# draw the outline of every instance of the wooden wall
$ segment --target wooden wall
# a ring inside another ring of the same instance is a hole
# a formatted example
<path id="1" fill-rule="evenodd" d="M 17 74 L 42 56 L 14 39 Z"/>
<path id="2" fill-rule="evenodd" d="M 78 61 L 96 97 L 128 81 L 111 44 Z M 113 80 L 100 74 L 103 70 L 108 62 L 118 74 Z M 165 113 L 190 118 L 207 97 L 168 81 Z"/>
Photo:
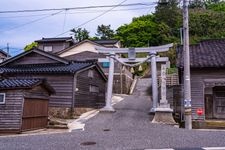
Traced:
<path id="1" fill-rule="evenodd" d="M 56 93 L 50 96 L 49 105 L 51 107 L 71 107 L 72 103 L 72 98 L 73 80 L 73 75 L 68 75 L 59 74 L 55 75 L 45 74 L 14 74 L 13 78 L 14 77 L 19 78 L 27 78 L 25 77 L 32 78 L 42 78 L 46 79 L 49 84 L 54 88 L 55 92 Z"/>
<path id="2" fill-rule="evenodd" d="M 205 115 L 200 116 L 196 116 L 196 112 L 197 108 L 201 108 L 205 109 L 204 98 L 204 87 L 205 89 L 204 80 L 207 79 L 223 79 L 221 78 L 225 79 L 225 69 L 209 68 L 205 68 L 203 69 L 191 69 L 191 88 L 192 106 L 192 115 L 195 117 L 193 118 L 197 117 L 197 119 L 205 119 Z"/>
<path id="3" fill-rule="evenodd" d="M 5 104 L 0 104 L 0 131 L 3 132 L 7 130 L 14 131 L 19 131 L 21 126 L 21 122 L 23 106 L 23 91 L 21 90 L 0 90 L 1 93 L 5 93 L 6 95 L 5 100 Z"/>
<path id="4" fill-rule="evenodd" d="M 77 84 L 76 86 L 78 90 L 75 95 L 75 107 L 92 107 L 90 108 L 96 107 L 98 108 L 104 106 L 105 104 L 105 98 L 106 86 L 106 82 L 101 76 L 94 68 L 93 70 L 94 74 L 94 78 L 88 77 L 88 70 L 85 71 L 80 73 L 77 78 Z M 96 86 L 99 88 L 99 92 L 97 93 L 90 92 L 90 85 Z"/>
<path id="5" fill-rule="evenodd" d="M 40 128 L 44 128 L 47 126 L 48 110 L 48 103 L 49 93 L 41 86 L 37 86 L 32 89 L 18 89 L 0 90 L 1 93 L 5 93 L 6 95 L 5 100 L 5 104 L 0 104 L 0 132 L 19 132 L 23 130 L 28 130 Z"/>
<path id="6" fill-rule="evenodd" d="M 38 46 L 39 49 L 44 50 L 44 46 L 52 46 L 52 51 L 53 49 L 52 53 L 56 53 L 69 47 L 70 45 L 70 43 L 68 42 L 49 42 L 47 43 L 39 43 Z"/>
<path id="7" fill-rule="evenodd" d="M 51 59 L 39 54 L 35 53 L 31 53 L 27 55 L 17 60 L 16 60 L 9 64 L 11 66 L 15 65 L 30 64 L 37 64 L 52 63 L 58 63 L 60 62 Z"/>

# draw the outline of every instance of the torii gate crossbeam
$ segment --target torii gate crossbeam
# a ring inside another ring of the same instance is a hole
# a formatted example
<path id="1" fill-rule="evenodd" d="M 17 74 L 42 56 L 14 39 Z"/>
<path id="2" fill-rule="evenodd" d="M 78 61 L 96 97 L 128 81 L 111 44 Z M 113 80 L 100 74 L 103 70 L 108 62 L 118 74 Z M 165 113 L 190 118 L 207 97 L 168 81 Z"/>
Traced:
<path id="1" fill-rule="evenodd" d="M 153 106 L 150 111 L 154 113 L 156 108 L 157 108 L 158 99 L 158 95 L 157 76 L 157 70 L 156 65 L 157 59 L 159 59 L 160 58 L 155 55 L 159 52 L 165 52 L 169 50 L 169 48 L 173 46 L 173 44 L 166 44 L 168 45 L 157 46 L 141 48 L 108 48 L 96 46 L 95 48 L 99 53 L 103 53 L 109 56 L 109 58 L 108 58 L 110 63 L 109 68 L 108 83 L 107 88 L 106 105 L 102 110 L 102 111 L 106 111 L 113 112 L 115 111 L 111 103 L 112 96 L 112 92 L 114 68 L 114 59 L 110 56 L 114 56 L 117 54 L 125 53 L 129 54 L 134 53 L 134 55 L 132 58 L 128 58 L 129 61 L 127 62 L 137 62 L 144 58 L 134 58 L 136 55 L 136 53 L 148 53 L 150 57 L 151 61 L 152 82 L 152 90 Z M 121 61 L 128 61 L 125 59 Z M 122 59 L 124 58 L 120 58 L 120 60 Z M 161 61 L 163 61 L 162 58 Z M 99 59 L 102 60 L 104 59 Z"/>

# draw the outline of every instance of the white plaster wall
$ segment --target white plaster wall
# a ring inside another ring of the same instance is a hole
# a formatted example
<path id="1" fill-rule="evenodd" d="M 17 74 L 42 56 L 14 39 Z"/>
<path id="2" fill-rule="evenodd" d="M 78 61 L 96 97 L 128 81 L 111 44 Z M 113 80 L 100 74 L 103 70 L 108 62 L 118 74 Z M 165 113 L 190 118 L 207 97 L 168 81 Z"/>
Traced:
<path id="1" fill-rule="evenodd" d="M 97 49 L 96 51 L 95 49 L 95 45 L 91 43 L 87 42 L 85 42 L 81 44 L 65 52 L 61 54 L 60 53 L 60 57 L 64 57 L 79 53 L 87 51 L 98 53 Z"/>

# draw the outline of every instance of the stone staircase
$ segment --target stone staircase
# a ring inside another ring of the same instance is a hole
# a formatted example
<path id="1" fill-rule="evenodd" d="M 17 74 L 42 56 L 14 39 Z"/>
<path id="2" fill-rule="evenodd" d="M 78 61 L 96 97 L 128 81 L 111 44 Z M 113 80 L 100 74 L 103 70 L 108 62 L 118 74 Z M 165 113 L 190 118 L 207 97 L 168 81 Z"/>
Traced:
<path id="1" fill-rule="evenodd" d="M 151 86 L 151 79 L 149 78 L 142 78 L 138 79 L 136 87 L 134 91 L 133 95 L 142 96 L 149 96 L 147 93 L 148 88 Z"/>

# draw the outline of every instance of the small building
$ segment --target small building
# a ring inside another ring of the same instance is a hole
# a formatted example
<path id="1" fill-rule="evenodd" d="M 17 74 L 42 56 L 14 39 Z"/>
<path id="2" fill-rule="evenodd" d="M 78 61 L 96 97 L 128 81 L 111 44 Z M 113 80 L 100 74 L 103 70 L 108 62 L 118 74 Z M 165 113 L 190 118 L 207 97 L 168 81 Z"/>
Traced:
<path id="1" fill-rule="evenodd" d="M 9 54 L 8 54 L 4 51 L 0 49 L 0 63 L 7 59 L 9 56 L 10 58 Z"/>
<path id="2" fill-rule="evenodd" d="M 38 129 L 46 127 L 48 122 L 48 106 L 50 95 L 54 93 L 54 89 L 43 79 L 4 79 L 0 81 L 0 133 L 4 132 L 14 132 L 18 133 L 24 131 Z"/>
<path id="3" fill-rule="evenodd" d="M 192 114 L 192 119 L 196 121 L 219 120 L 225 120 L 225 39 L 212 39 L 210 40 L 206 40 L 202 41 L 198 44 L 190 45 L 190 70 L 191 92 Z M 178 46 L 177 50 L 178 54 L 178 58 L 177 65 L 179 69 L 179 73 L 181 84 L 183 84 L 184 67 L 183 50 L 183 46 Z M 201 110 L 204 112 L 200 115 L 198 115 L 197 110 Z"/>
<path id="4" fill-rule="evenodd" d="M 27 51 L 9 59 L 4 62 L 0 64 L 0 70 L 1 76 L 9 78 L 42 78 L 46 79 L 49 84 L 54 88 L 56 94 L 50 95 L 49 106 L 49 115 L 56 117 L 65 118 L 70 118 L 87 110 L 95 108 L 102 108 L 105 104 L 105 95 L 107 78 L 104 74 L 102 70 L 99 66 L 96 61 L 91 60 L 85 61 L 70 61 L 53 54 L 37 49 L 32 49 L 34 50 Z"/>
<path id="5" fill-rule="evenodd" d="M 61 37 L 57 38 L 43 38 L 40 40 L 38 40 L 34 41 L 38 43 L 38 47 L 36 48 L 43 50 L 47 52 L 56 53 L 65 49 L 72 46 L 74 43 L 74 39 L 71 37 Z"/>
<path id="6" fill-rule="evenodd" d="M 117 40 L 97 40 L 93 41 L 89 40 L 85 40 L 75 44 L 72 46 L 57 53 L 59 56 L 69 60 L 84 60 L 97 59 L 99 64 L 102 68 L 106 76 L 107 74 L 108 76 L 109 68 L 109 61 L 106 61 L 103 59 L 104 61 L 100 61 L 101 58 L 106 58 L 107 57 L 103 54 L 98 53 L 98 52 L 95 48 L 95 46 L 108 47 L 119 48 L 121 43 Z M 130 87 L 133 81 L 132 73 L 127 69 L 117 62 L 115 62 L 114 74 L 113 93 L 119 93 L 128 94 L 130 90 Z"/>

